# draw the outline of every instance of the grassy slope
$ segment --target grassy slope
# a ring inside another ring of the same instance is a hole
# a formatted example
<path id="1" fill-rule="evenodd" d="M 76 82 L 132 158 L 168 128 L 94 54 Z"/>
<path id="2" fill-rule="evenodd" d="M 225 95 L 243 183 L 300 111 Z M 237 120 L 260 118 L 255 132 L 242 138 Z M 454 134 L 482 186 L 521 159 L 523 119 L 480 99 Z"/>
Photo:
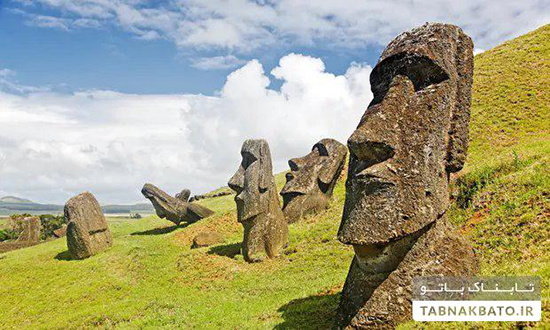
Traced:
<path id="1" fill-rule="evenodd" d="M 151 217 L 137 221 L 110 220 L 115 239 L 114 248 L 84 261 L 67 261 L 65 239 L 0 255 L 0 328 L 39 326 L 43 327 L 142 326 L 225 328 L 316 328 L 329 326 L 352 254 L 351 250 L 335 241 L 344 195 L 343 182 L 339 182 L 331 208 L 290 227 L 291 243 L 279 259 L 257 264 L 247 264 L 237 252 L 243 229 L 236 222 L 232 195 L 200 201 L 218 212 L 215 216 L 184 228 L 167 227 L 167 222 Z M 456 202 L 450 211 L 452 221 L 469 237 L 480 253 L 483 274 L 536 274 L 543 278 L 545 311 L 542 326 L 550 326 L 548 319 L 549 280 L 550 276 L 549 248 L 550 183 L 548 169 L 550 151 L 549 130 L 550 25 L 477 56 L 472 113 L 472 139 L 468 163 L 455 182 Z M 203 229 L 213 229 L 225 234 L 225 242 L 215 247 L 191 250 L 189 246 L 194 235 Z M 436 326 L 411 322 L 403 328 Z M 278 187 L 283 183 L 283 175 L 277 175 Z M 473 325 L 461 323 L 454 326 L 465 327 Z M 495 324 L 476 324 L 480 326 L 495 326 Z"/>

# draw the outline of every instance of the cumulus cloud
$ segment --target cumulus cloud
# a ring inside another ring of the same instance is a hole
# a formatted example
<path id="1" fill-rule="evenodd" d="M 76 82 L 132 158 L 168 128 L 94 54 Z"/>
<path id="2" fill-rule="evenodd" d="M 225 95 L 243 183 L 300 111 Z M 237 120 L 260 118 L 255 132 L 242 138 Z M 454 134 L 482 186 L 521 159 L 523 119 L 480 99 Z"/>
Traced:
<path id="1" fill-rule="evenodd" d="M 142 199 L 139 191 L 143 182 L 153 182 L 173 193 L 188 187 L 196 194 L 223 186 L 239 164 L 241 143 L 248 138 L 266 138 L 270 143 L 276 171 L 287 170 L 287 159 L 306 154 L 314 143 L 323 137 L 332 137 L 344 142 L 353 130 L 371 97 L 368 77 L 372 68 L 363 64 L 353 63 L 342 76 L 326 72 L 323 60 L 297 54 L 290 54 L 280 59 L 279 66 L 271 71 L 272 76 L 283 81 L 280 90 L 269 89 L 270 79 L 260 62 L 253 60 L 228 75 L 226 83 L 216 96 L 192 95 L 139 95 L 97 90 L 82 91 L 70 94 L 38 89 L 27 89 L 25 93 L 16 93 L 0 86 L 0 120 L 3 124 L 0 133 L 0 194 L 13 194 L 41 201 L 62 203 L 72 195 L 84 190 L 92 190 L 102 202 L 134 202 Z M 1 70 L 0 75 L 13 75 L 8 70 Z"/>
<path id="2" fill-rule="evenodd" d="M 424 0 L 395 2 L 382 0 L 362 1 L 349 0 L 331 1 L 315 1 L 289 0 L 267 1 L 227 0 L 186 0 L 170 1 L 162 4 L 131 0 L 92 0 L 70 1 L 46 0 L 15 0 L 23 4 L 21 10 L 32 14 L 39 3 L 57 12 L 58 20 L 48 17 L 38 18 L 34 16 L 29 19 L 30 24 L 62 28 L 71 25 L 77 26 L 78 19 L 86 19 L 91 26 L 98 24 L 117 26 L 145 39 L 163 38 L 171 41 L 180 47 L 205 48 L 215 48 L 227 51 L 248 52 L 269 45 L 289 42 L 301 45 L 316 44 L 349 48 L 365 47 L 371 44 L 384 45 L 399 33 L 429 21 L 447 22 L 460 25 L 472 36 L 477 47 L 487 49 L 507 40 L 550 22 L 550 3 L 541 0 L 457 1 L 453 0 L 433 1 Z"/>

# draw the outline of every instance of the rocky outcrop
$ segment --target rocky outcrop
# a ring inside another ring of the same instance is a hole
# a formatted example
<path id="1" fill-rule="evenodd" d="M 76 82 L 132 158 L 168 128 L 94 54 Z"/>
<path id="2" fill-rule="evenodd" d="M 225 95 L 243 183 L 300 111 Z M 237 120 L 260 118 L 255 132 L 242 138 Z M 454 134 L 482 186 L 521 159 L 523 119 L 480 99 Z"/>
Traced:
<path id="1" fill-rule="evenodd" d="M 467 242 L 455 232 L 448 223 L 446 213 L 449 203 L 448 185 L 450 173 L 460 170 L 466 158 L 468 144 L 469 111 L 473 73 L 473 42 L 457 26 L 442 24 L 428 24 L 399 36 L 388 45 L 371 75 L 371 86 L 374 98 L 348 141 L 350 156 L 344 210 L 338 238 L 341 242 L 353 246 L 355 254 L 343 291 L 336 324 L 338 328 L 392 328 L 411 317 L 411 282 L 413 277 L 446 275 L 459 276 L 473 275 L 479 267 L 474 252 Z"/>
<path id="2" fill-rule="evenodd" d="M 88 192 L 84 192 L 72 198 L 65 204 L 64 211 L 64 215 L 68 222 L 67 229 L 67 239 L 68 251 L 73 259 L 84 259 L 96 254 L 110 247 L 113 243 L 113 238 L 100 206 L 98 202 L 92 194 Z"/>
<path id="3" fill-rule="evenodd" d="M 192 196 L 189 200 L 191 202 L 200 200 L 205 199 L 220 197 L 230 195 L 233 193 L 229 191 L 221 191 L 221 192 L 205 194 L 200 195 L 196 195 Z"/>
<path id="4" fill-rule="evenodd" d="M 270 150 L 268 144 L 265 140 L 246 140 L 241 148 L 242 161 L 237 171 L 229 181 L 228 186 L 237 193 L 235 198 L 238 220 L 244 227 L 244 236 L 242 246 L 242 251 L 244 259 L 249 262 L 257 262 L 263 259 L 264 254 L 271 258 L 278 256 L 282 248 L 288 243 L 288 226 L 281 209 L 272 172 L 272 164 Z"/>
<path id="5" fill-rule="evenodd" d="M 335 186 L 340 176 L 344 166 L 347 153 L 347 148 L 339 142 L 333 139 L 326 138 L 321 140 L 314 145 L 311 152 L 304 157 L 289 159 L 290 172 L 286 174 L 286 183 L 280 193 L 283 198 L 283 212 L 288 223 L 292 223 L 298 221 L 302 216 L 322 210 L 328 207 Z"/>
<path id="6" fill-rule="evenodd" d="M 31 217 L 27 217 L 21 220 L 21 224 L 23 228 L 23 230 L 19 236 L 16 242 L 30 242 L 37 243 L 40 241 L 42 228 L 39 217 L 33 216 Z"/>
<path id="7" fill-rule="evenodd" d="M 62 227 L 53 231 L 53 233 L 54 237 L 58 238 L 65 237 L 67 233 L 67 225 L 63 225 Z"/>
<path id="8" fill-rule="evenodd" d="M 182 222 L 192 223 L 214 214 L 214 212 L 206 207 L 196 203 L 190 203 L 183 200 L 188 200 L 190 193 L 187 189 L 183 191 L 174 198 L 152 184 L 146 183 L 143 187 L 141 191 L 144 196 L 151 201 L 155 209 L 157 215 L 161 218 L 166 219 L 178 225 Z"/>

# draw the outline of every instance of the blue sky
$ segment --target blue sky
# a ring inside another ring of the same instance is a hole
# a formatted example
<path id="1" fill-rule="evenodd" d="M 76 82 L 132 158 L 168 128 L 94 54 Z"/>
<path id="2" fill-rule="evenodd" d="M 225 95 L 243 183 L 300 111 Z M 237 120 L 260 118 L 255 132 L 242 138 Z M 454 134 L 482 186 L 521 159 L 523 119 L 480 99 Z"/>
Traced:
<path id="1" fill-rule="evenodd" d="M 75 28 L 67 29 L 56 27 L 46 28 L 33 23 L 29 17 L 19 11 L 25 10 L 35 15 L 52 15 L 57 13 L 50 7 L 38 4 L 31 6 L 16 2 L 6 2 L 2 7 L 0 14 L 0 43 L 7 45 L 0 54 L 0 68 L 8 68 L 17 72 L 17 79 L 21 84 L 32 85 L 51 85 L 69 91 L 84 89 L 106 89 L 129 93 L 186 93 L 211 95 L 222 87 L 228 74 L 238 65 L 225 68 L 206 70 L 193 67 L 193 60 L 200 57 L 217 56 L 231 54 L 233 50 L 208 49 L 189 47 L 177 47 L 174 43 L 164 39 L 144 40 L 112 25 L 107 25 L 100 28 Z M 358 61 L 374 64 L 383 47 L 377 44 L 359 49 L 336 50 L 320 45 L 291 45 L 281 41 L 270 46 L 268 51 L 260 50 L 239 55 L 241 66 L 246 61 L 254 58 L 259 59 L 267 70 L 276 66 L 279 59 L 290 52 L 295 52 L 323 59 L 328 71 L 338 74 L 345 72 L 351 62 Z M 273 81 L 273 88 L 280 86 L 280 82 Z"/>
<path id="2" fill-rule="evenodd" d="M 270 143 L 275 172 L 287 170 L 287 159 L 305 154 L 316 141 L 329 136 L 345 143 L 371 98 L 369 75 L 381 51 L 398 34 L 428 22 L 445 22 L 459 25 L 474 41 L 476 54 L 550 22 L 550 2 L 546 0 L 511 1 L 433 0 L 399 1 L 377 0 L 364 1 L 266 0 L 177 0 L 163 1 L 129 0 L 10 0 L 0 2 L 0 146 L 0 195 L 14 195 L 42 202 L 59 203 L 84 190 L 91 190 L 103 204 L 144 201 L 139 192 L 144 182 L 151 182 L 173 194 L 186 187 L 199 194 L 223 186 L 238 166 L 242 141 L 247 138 L 265 138 Z"/>

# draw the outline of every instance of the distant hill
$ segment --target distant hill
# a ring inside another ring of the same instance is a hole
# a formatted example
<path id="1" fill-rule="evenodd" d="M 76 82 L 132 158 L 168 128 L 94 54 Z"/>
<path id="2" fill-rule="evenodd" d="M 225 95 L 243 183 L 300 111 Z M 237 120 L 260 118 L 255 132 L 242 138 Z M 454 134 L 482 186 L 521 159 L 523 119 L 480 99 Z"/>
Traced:
<path id="1" fill-rule="evenodd" d="M 0 202 L 7 203 L 14 203 L 27 204 L 31 204 L 34 203 L 30 200 L 16 197 L 12 196 L 6 196 L 1 198 L 0 197 Z"/>
<path id="2" fill-rule="evenodd" d="M 63 205 L 49 204 L 44 204 L 36 203 L 30 200 L 11 196 L 6 196 L 1 198 L 0 199 L 0 215 L 8 215 L 22 213 L 38 214 L 51 213 L 57 214 L 63 212 Z M 107 214 L 122 213 L 120 214 L 129 213 L 154 213 L 154 209 L 150 203 L 138 203 L 137 204 L 127 205 L 108 205 L 102 206 L 103 212 Z"/>

